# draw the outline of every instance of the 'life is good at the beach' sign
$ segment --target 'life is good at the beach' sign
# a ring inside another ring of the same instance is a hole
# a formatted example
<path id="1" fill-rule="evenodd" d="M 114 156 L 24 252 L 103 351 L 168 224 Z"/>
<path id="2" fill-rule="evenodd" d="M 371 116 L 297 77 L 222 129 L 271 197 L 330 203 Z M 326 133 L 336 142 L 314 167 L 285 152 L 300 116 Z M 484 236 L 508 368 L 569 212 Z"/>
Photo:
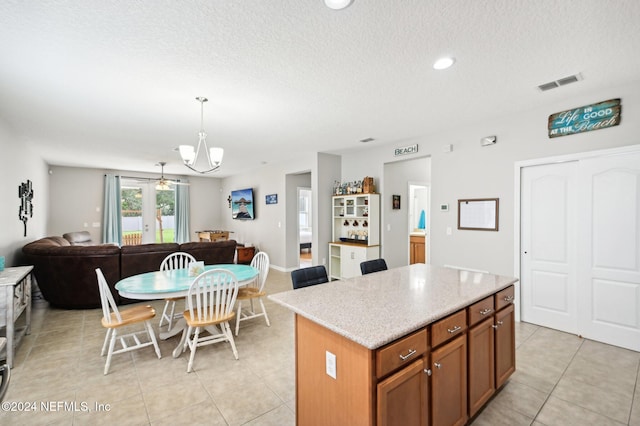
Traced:
<path id="1" fill-rule="evenodd" d="M 551 138 L 563 136 L 595 130 L 601 129 L 618 125 L 621 118 L 621 110 L 620 99 L 618 98 L 553 114 L 549 116 L 548 124 L 549 136 Z"/>

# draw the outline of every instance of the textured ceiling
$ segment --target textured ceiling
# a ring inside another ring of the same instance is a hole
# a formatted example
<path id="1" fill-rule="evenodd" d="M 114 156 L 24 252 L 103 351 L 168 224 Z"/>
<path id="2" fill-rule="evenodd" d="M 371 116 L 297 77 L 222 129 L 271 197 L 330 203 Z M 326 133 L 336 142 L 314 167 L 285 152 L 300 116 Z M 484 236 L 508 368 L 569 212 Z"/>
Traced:
<path id="1" fill-rule="evenodd" d="M 188 174 L 173 149 L 183 143 L 196 144 L 200 121 L 200 105 L 194 97 L 205 96 L 204 126 L 209 144 L 225 148 L 225 164 L 214 176 L 227 176 L 291 157 L 298 152 L 334 152 L 362 147 L 361 138 L 374 137 L 372 144 L 403 143 L 467 123 L 497 117 L 613 85 L 637 81 L 640 76 L 640 0 L 588 0 L 476 0 L 357 0 L 344 11 L 329 10 L 321 0 L 136 0 L 26 1 L 4 0 L 0 3 L 0 120 L 25 142 L 33 145 L 50 164 L 152 172 L 158 172 L 157 161 L 167 161 L 167 174 Z M 581 72 L 583 81 L 544 93 L 535 89 L 538 85 Z M 431 64 L 442 55 L 454 55 L 457 64 L 447 71 L 434 71 Z"/>

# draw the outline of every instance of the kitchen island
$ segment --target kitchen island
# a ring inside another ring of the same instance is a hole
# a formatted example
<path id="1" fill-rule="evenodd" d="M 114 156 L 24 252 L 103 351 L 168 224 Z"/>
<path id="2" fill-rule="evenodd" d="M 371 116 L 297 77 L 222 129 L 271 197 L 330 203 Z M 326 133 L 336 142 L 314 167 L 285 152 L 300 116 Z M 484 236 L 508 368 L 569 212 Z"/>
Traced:
<path id="1" fill-rule="evenodd" d="M 271 295 L 270 299 L 295 312 L 296 336 L 296 415 L 298 425 L 329 424 L 369 425 L 398 424 L 463 424 L 476 413 L 515 370 L 515 348 L 513 300 L 515 278 L 420 264 L 416 264 L 353 278 Z"/>

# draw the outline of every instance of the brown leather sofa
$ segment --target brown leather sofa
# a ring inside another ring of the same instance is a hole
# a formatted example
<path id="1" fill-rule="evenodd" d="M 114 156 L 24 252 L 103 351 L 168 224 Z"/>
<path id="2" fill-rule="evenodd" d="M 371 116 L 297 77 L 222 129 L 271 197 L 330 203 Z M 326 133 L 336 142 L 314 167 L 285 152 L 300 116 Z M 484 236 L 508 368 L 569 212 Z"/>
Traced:
<path id="1" fill-rule="evenodd" d="M 193 242 L 181 244 L 171 243 L 149 244 L 119 247 L 111 244 L 99 245 L 72 245 L 66 238 L 53 236 L 40 239 L 25 245 L 22 250 L 29 264 L 33 265 L 35 278 L 44 298 L 53 306 L 68 309 L 83 309 L 100 307 L 100 299 L 95 269 L 100 268 L 104 274 L 114 296 L 115 301 L 119 304 L 131 303 L 136 301 L 120 297 L 114 286 L 119 280 L 136 274 L 158 270 L 162 261 L 168 254 L 179 251 L 184 251 L 191 254 L 197 259 L 209 264 L 233 263 L 237 243 L 233 240 L 217 242 Z"/>

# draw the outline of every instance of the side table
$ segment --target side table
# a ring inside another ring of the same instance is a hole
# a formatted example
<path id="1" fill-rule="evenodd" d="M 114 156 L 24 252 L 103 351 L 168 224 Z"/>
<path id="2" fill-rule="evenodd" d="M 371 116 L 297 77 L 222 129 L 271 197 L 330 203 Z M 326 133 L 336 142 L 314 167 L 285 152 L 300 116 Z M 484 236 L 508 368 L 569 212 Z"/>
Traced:
<path id="1" fill-rule="evenodd" d="M 237 253 L 237 257 L 236 262 L 239 264 L 250 264 L 255 254 L 255 246 L 249 246 L 237 245 L 236 249 Z"/>
<path id="2" fill-rule="evenodd" d="M 6 362 L 9 368 L 13 367 L 15 349 L 23 336 L 31 333 L 31 277 L 33 266 L 22 266 L 18 267 L 9 267 L 0 272 L 0 321 L 3 321 L 6 329 Z M 18 329 L 15 326 L 16 321 L 24 312 L 26 316 L 26 322 L 25 326 Z M 4 324 L 0 322 L 0 326 Z"/>

